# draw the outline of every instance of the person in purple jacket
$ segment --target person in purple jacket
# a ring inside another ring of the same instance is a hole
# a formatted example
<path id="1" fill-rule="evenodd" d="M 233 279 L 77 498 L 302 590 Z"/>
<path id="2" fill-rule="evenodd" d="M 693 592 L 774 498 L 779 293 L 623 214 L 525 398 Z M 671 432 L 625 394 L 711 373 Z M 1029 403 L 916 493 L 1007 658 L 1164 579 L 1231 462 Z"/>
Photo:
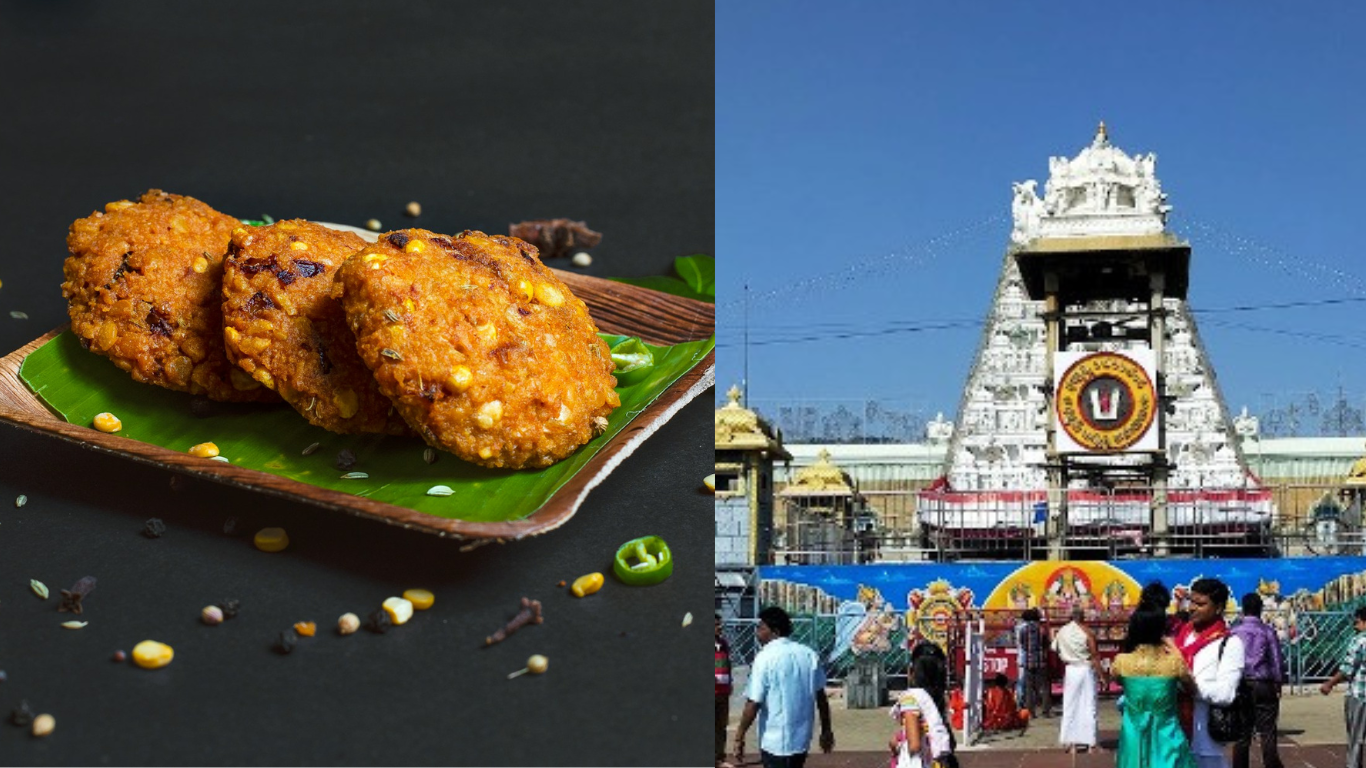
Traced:
<path id="1" fill-rule="evenodd" d="M 1278 754 L 1277 733 L 1281 687 L 1284 682 L 1282 649 L 1275 629 L 1261 619 L 1264 601 L 1255 591 L 1242 597 L 1242 618 L 1229 631 L 1243 640 L 1246 660 L 1242 678 L 1249 691 L 1254 715 L 1254 731 L 1261 741 L 1262 763 L 1265 768 L 1282 768 L 1283 764 Z M 1252 733 L 1235 743 L 1232 768 L 1248 768 Z"/>

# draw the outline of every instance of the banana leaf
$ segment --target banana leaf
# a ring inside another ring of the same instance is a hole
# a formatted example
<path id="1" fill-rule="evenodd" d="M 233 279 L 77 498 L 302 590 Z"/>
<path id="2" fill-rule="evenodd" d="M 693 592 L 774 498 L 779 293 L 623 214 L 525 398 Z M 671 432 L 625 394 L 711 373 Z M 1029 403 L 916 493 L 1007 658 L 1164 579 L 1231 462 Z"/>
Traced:
<path id="1" fill-rule="evenodd" d="M 715 342 L 714 337 L 665 347 L 650 346 L 656 364 L 649 374 L 630 385 L 617 387 L 623 405 L 610 415 L 608 429 L 570 457 L 546 468 L 534 470 L 491 470 L 463 462 L 452 455 L 438 450 L 435 464 L 424 461 L 425 444 L 420 439 L 375 435 L 338 435 L 309 424 L 288 405 L 209 404 L 206 415 L 203 399 L 136 382 L 106 359 L 84 350 L 69 329 L 28 355 L 20 369 L 20 379 L 52 410 L 72 424 L 91 425 L 96 413 L 111 412 L 123 421 L 119 436 L 183 452 L 202 442 L 213 442 L 232 464 L 416 510 L 439 517 L 479 522 L 513 521 L 531 515 L 670 385 L 708 355 Z M 347 448 L 355 455 L 355 465 L 346 470 L 337 468 L 338 453 Z M 449 496 L 428 496 L 427 490 L 442 484 L 455 491 Z M 320 447 L 308 457 L 301 453 L 315 441 Z M 609 346 L 627 337 L 603 335 Z M 348 473 L 365 473 L 366 478 L 342 479 Z"/>

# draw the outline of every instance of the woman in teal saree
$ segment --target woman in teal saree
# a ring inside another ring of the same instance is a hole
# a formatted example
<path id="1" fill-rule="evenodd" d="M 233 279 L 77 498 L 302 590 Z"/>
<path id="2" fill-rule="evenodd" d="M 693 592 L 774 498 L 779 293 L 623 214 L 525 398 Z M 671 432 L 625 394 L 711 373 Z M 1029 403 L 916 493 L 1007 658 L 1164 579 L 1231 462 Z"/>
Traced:
<path id="1" fill-rule="evenodd" d="M 1179 687 L 1191 685 L 1190 674 L 1180 653 L 1164 640 L 1166 617 L 1162 611 L 1141 606 L 1131 617 L 1129 625 L 1129 641 L 1126 645 L 1134 650 L 1116 656 L 1110 670 L 1111 676 L 1121 680 L 1124 693 L 1123 708 L 1116 768 L 1195 768 L 1195 761 L 1179 721 L 1177 703 Z"/>

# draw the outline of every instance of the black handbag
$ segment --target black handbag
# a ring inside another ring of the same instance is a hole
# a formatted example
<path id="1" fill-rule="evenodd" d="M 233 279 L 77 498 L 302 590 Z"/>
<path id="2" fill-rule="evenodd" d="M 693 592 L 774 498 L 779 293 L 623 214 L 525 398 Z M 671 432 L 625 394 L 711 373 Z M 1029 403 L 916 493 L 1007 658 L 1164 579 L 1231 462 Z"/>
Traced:
<path id="1" fill-rule="evenodd" d="M 1254 729 L 1254 721 L 1250 690 L 1245 680 L 1239 680 L 1234 700 L 1228 705 L 1209 704 L 1208 733 L 1215 742 L 1226 744 L 1240 741 L 1251 736 Z M 1221 640 L 1218 657 L 1221 663 L 1223 653 L 1228 637 Z"/>

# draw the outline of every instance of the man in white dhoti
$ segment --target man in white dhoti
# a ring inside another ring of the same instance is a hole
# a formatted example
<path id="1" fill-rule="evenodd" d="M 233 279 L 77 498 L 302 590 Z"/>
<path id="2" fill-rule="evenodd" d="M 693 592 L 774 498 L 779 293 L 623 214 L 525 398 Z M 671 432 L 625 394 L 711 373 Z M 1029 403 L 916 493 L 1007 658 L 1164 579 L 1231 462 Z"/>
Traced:
<path id="1" fill-rule="evenodd" d="M 1097 751 L 1097 705 L 1098 685 L 1103 678 L 1094 634 L 1085 624 L 1085 610 L 1080 606 L 1074 606 L 1071 613 L 1071 621 L 1056 633 L 1053 643 L 1053 649 L 1066 666 L 1064 682 L 1060 742 L 1068 752 L 1074 753 L 1084 747 L 1087 751 Z"/>

